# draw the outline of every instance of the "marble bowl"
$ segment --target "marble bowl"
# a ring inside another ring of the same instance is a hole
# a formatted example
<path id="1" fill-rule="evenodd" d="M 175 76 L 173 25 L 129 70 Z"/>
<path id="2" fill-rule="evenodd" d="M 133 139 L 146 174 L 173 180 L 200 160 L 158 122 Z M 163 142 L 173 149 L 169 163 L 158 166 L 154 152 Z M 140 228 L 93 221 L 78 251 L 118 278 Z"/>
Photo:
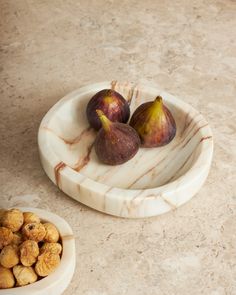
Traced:
<path id="1" fill-rule="evenodd" d="M 129 83 L 122 83 L 113 81 L 94 84 L 82 88 L 67 95 L 55 104 L 44 117 L 39 128 L 38 141 L 40 156 L 43 168 L 50 179 L 64 192 L 71 197 L 88 206 L 98 210 L 112 215 L 132 218 L 154 216 L 167 212 L 183 204 L 192 198 L 203 184 L 208 174 L 211 163 L 213 151 L 213 143 L 211 129 L 201 114 L 192 107 L 181 100 L 169 94 L 158 89 Z M 121 93 L 130 102 L 131 114 L 137 106 L 144 102 L 152 100 L 158 95 L 162 96 L 165 103 L 171 111 L 177 123 L 177 134 L 171 143 L 163 147 L 148 149 L 141 148 L 134 158 L 124 164 L 117 166 L 110 166 L 100 163 L 94 151 L 93 144 L 96 134 L 88 125 L 85 112 L 87 104 L 92 95 L 105 88 L 112 88 Z"/>
<path id="2" fill-rule="evenodd" d="M 46 277 L 34 283 L 25 286 L 7 289 L 1 289 L 0 292 L 1 295 L 53 295 L 58 295 L 62 294 L 69 284 L 72 278 L 75 268 L 75 242 L 72 230 L 68 223 L 62 218 L 57 215 L 47 211 L 41 209 L 33 208 L 21 207 L 17 209 L 20 209 L 23 213 L 28 211 L 36 213 L 42 220 L 50 222 L 56 225 L 61 237 L 63 250 L 62 253 L 60 265 L 56 269 L 55 271 Z"/>

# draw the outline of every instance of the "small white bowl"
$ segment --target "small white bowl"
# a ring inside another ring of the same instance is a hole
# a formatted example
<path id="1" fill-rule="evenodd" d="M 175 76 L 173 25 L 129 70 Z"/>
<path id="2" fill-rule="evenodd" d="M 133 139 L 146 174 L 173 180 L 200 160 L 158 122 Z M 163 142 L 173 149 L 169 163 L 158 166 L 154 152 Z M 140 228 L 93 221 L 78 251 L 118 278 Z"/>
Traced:
<path id="1" fill-rule="evenodd" d="M 72 230 L 68 223 L 62 218 L 57 215 L 47 211 L 40 209 L 35 208 L 19 207 L 22 212 L 33 212 L 39 216 L 43 221 L 47 221 L 55 224 L 60 234 L 63 249 L 60 263 L 56 270 L 52 273 L 46 277 L 34 283 L 24 286 L 20 287 L 16 287 L 8 289 L 0 289 L 0 295 L 58 295 L 62 294 L 69 284 L 72 278 L 75 268 L 75 242 Z"/>
<path id="2" fill-rule="evenodd" d="M 113 215 L 132 218 L 159 215 L 180 206 L 192 198 L 203 184 L 208 174 L 212 160 L 213 148 L 213 140 L 210 126 L 199 112 L 183 101 L 167 93 L 155 88 L 129 83 L 122 83 L 115 81 L 94 84 L 84 87 L 69 94 L 55 104 L 44 117 L 39 128 L 38 139 L 39 148 L 42 165 L 49 178 L 64 192 L 73 198 L 97 210 Z M 97 92 L 105 88 L 112 88 L 121 93 L 130 103 L 131 113 L 141 104 L 148 101 L 153 101 L 157 95 L 161 95 L 165 103 L 172 113 L 176 121 L 177 131 L 175 138 L 167 145 L 163 147 L 150 149 L 140 148 L 137 154 L 130 161 L 118 166 L 110 166 L 102 164 L 98 159 L 94 151 L 93 144 L 96 134 L 89 126 L 86 117 L 86 106 L 90 98 Z"/>

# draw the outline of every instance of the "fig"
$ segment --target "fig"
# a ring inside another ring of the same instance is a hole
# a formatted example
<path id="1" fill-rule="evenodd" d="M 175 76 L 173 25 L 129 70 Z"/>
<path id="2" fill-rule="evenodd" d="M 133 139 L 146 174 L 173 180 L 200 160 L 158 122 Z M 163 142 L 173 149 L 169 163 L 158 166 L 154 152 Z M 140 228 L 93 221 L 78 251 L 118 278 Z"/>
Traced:
<path id="1" fill-rule="evenodd" d="M 36 282 L 38 277 L 33 268 L 21 265 L 17 265 L 13 267 L 13 273 L 16 279 L 17 283 L 16 287 L 17 286 L 24 286 L 28 284 L 30 284 Z"/>
<path id="2" fill-rule="evenodd" d="M 176 124 L 174 119 L 170 111 L 164 104 L 161 96 L 157 96 L 154 101 L 144 103 L 139 106 L 135 111 L 132 116 L 130 121 L 130 125 L 136 130 L 140 137 L 141 141 L 141 146 L 146 147 L 158 147 L 163 146 L 167 144 L 175 137 L 176 131 Z"/>
<path id="3" fill-rule="evenodd" d="M 0 289 L 12 288 L 15 284 L 15 280 L 12 272 L 11 269 L 6 268 L 2 266 L 0 266 Z"/>
<path id="4" fill-rule="evenodd" d="M 3 267 L 7 268 L 11 268 L 19 263 L 18 247 L 14 245 L 8 245 L 3 248 L 0 254 L 0 263 Z"/>
<path id="5" fill-rule="evenodd" d="M 27 239 L 32 240 L 38 242 L 42 241 L 44 238 L 46 234 L 46 231 L 44 225 L 40 223 L 30 223 L 23 225 L 22 230 L 23 235 L 26 241 Z"/>
<path id="6" fill-rule="evenodd" d="M 12 231 L 8 228 L 4 227 L 0 227 L 0 250 L 5 246 L 9 245 L 12 241 L 13 239 L 13 235 Z"/>
<path id="7" fill-rule="evenodd" d="M 33 223 L 40 223 L 40 219 L 35 213 L 29 212 L 24 212 L 23 214 L 24 220 L 24 224 Z"/>
<path id="8" fill-rule="evenodd" d="M 35 266 L 35 270 L 38 275 L 42 277 L 48 276 L 49 274 L 55 270 L 60 263 L 60 256 L 57 254 L 53 254 L 53 253 L 49 251 L 45 251 L 45 252 L 38 256 L 38 260 Z"/>
<path id="9" fill-rule="evenodd" d="M 54 242 L 56 243 L 59 239 L 59 233 L 57 229 L 54 224 L 50 223 L 45 223 L 43 224 L 46 231 L 46 234 L 44 238 L 44 241 L 49 242 Z"/>
<path id="10" fill-rule="evenodd" d="M 114 122 L 126 123 L 130 116 L 130 109 L 128 103 L 122 95 L 115 91 L 111 89 L 103 89 L 95 94 L 88 103 L 86 111 L 88 121 L 91 127 L 98 131 L 102 126 L 101 122 L 98 117 L 96 111 L 98 109 L 102 111 L 106 115 L 108 119 Z"/>
<path id="11" fill-rule="evenodd" d="M 3 227 L 9 228 L 12 232 L 16 232 L 16 231 L 20 230 L 20 229 L 23 224 L 23 213 L 18 209 L 12 209 L 5 211 L 4 215 L 3 213 L 2 222 L 1 220 Z"/>
<path id="12" fill-rule="evenodd" d="M 105 115 L 101 110 L 97 110 L 98 117 L 101 122 L 102 126 L 98 133 L 94 143 L 95 151 L 100 161 L 106 164 L 111 165 L 116 165 L 124 163 L 132 158 L 137 152 L 139 148 L 140 144 L 140 140 L 138 135 L 136 131 L 130 126 L 126 124 L 117 122 L 111 122 Z"/>

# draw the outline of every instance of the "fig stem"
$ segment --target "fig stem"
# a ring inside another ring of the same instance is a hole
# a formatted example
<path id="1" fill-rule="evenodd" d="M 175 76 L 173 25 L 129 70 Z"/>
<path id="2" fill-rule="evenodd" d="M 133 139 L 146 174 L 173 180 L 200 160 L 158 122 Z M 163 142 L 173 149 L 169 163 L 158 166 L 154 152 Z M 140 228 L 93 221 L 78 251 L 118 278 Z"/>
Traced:
<path id="1" fill-rule="evenodd" d="M 152 110 L 151 113 L 153 116 L 159 115 L 163 108 L 162 96 L 161 98 L 161 96 L 157 96 L 153 103 L 153 107 L 150 109 Z"/>
<path id="2" fill-rule="evenodd" d="M 109 131 L 110 129 L 111 122 L 101 110 L 97 109 L 96 112 L 102 124 L 102 128 L 103 127 L 105 131 Z"/>
<path id="3" fill-rule="evenodd" d="M 162 97 L 158 95 L 155 100 L 154 103 L 159 104 L 157 105 L 162 105 Z"/>

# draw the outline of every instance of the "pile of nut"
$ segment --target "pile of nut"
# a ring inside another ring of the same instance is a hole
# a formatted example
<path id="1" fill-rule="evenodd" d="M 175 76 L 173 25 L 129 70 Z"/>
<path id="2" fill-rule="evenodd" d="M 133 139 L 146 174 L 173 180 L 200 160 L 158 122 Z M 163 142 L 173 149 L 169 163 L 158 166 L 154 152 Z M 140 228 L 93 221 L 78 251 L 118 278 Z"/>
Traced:
<path id="1" fill-rule="evenodd" d="M 42 278 L 47 276 L 56 269 L 60 262 L 60 255 L 62 251 L 62 247 L 59 241 L 60 238 L 59 233 L 55 225 L 51 223 L 41 221 L 37 215 L 31 212 L 22 212 L 17 209 L 11 209 L 6 211 L 0 209 L 0 289 L 11 288 L 15 286 L 22 286 L 33 283 Z"/>

